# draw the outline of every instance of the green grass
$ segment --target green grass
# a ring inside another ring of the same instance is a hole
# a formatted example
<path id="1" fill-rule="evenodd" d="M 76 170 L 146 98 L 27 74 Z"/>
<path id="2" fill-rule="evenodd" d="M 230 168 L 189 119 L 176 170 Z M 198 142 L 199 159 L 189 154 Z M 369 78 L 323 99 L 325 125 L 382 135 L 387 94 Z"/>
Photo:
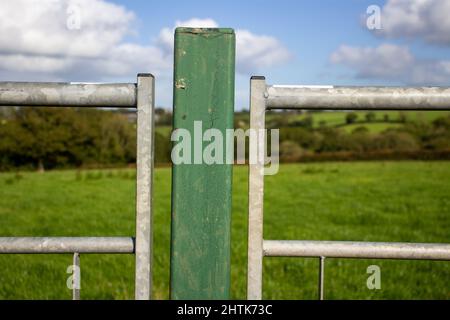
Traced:
<path id="1" fill-rule="evenodd" d="M 389 129 L 394 129 L 399 128 L 403 125 L 398 123 L 392 123 L 378 122 L 376 123 L 360 123 L 348 125 L 343 126 L 342 129 L 346 132 L 351 133 L 356 129 L 360 127 L 365 127 L 369 132 L 374 133 L 380 133 Z"/>
<path id="2" fill-rule="evenodd" d="M 172 126 L 156 126 L 156 132 L 166 137 L 170 137 L 172 130 Z"/>
<path id="3" fill-rule="evenodd" d="M 325 121 L 327 126 L 331 126 L 344 125 L 346 122 L 346 116 L 348 112 L 331 111 L 327 112 L 309 113 L 313 116 L 314 122 L 314 126 L 319 127 L 321 121 Z M 450 114 L 448 111 L 406 111 L 402 113 L 405 115 L 407 121 L 432 121 L 440 117 L 445 116 Z M 397 111 L 374 111 L 375 119 L 379 121 L 384 120 L 384 115 L 388 115 L 390 121 L 398 121 L 400 117 L 400 113 Z M 366 111 L 356 111 L 357 117 L 358 115 L 357 121 L 364 121 L 367 119 L 365 117 L 367 113 Z M 305 118 L 305 114 L 299 115 L 297 119 Z"/>
<path id="4" fill-rule="evenodd" d="M 367 162 L 282 165 L 277 175 L 266 177 L 265 220 L 265 239 L 351 240 L 425 242 L 450 242 L 450 162 Z M 134 233 L 134 200 L 135 192 L 134 171 L 127 170 L 93 172 L 57 171 L 44 173 L 0 174 L 0 236 L 128 236 Z M 329 299 L 450 299 L 450 266 L 449 262 L 326 259 L 325 297 Z M 71 299 L 71 292 L 66 287 L 67 274 L 66 270 L 71 261 L 71 255 L 0 255 L 0 299 Z M 132 299 L 134 258 L 130 255 L 81 255 L 82 279 L 82 299 Z M 316 299 L 318 259 L 288 258 L 266 258 L 264 264 L 264 298 L 283 299 Z M 170 222 L 170 169 L 156 169 L 155 181 L 154 297 L 161 299 L 168 299 Z M 232 298 L 244 299 L 246 283 L 247 191 L 247 167 L 236 167 L 234 172 L 232 239 Z M 382 289 L 373 291 L 366 289 L 367 267 L 373 264 L 380 265 Z"/>
<path id="5" fill-rule="evenodd" d="M 317 128 L 321 127 L 323 121 L 325 127 L 341 127 L 350 133 L 356 126 L 365 126 L 370 132 L 377 133 L 381 132 L 391 127 L 401 127 L 402 123 L 394 123 L 400 120 L 400 113 L 397 111 L 374 111 L 376 123 L 366 123 L 366 111 L 356 111 L 358 123 L 346 125 L 346 116 L 349 112 L 335 111 L 326 112 L 318 112 L 302 114 L 295 116 L 289 116 L 289 121 L 292 122 L 300 120 L 307 116 L 312 116 L 313 120 L 313 127 Z M 424 121 L 429 122 L 441 117 L 450 115 L 450 112 L 446 111 L 407 111 L 402 113 L 404 114 L 407 122 Z M 274 112 L 269 112 L 266 117 L 267 121 L 279 114 Z M 385 122 L 384 115 L 388 115 L 390 122 Z"/>

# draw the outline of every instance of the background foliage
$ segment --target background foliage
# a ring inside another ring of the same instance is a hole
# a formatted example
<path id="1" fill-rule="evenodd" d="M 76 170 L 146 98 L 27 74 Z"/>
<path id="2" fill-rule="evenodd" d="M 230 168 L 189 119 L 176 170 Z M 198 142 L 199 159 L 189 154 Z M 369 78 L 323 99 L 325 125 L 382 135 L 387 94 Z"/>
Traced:
<path id="1" fill-rule="evenodd" d="M 450 159 L 450 112 L 378 112 L 276 112 L 267 114 L 267 128 L 280 129 L 280 156 L 282 162 L 345 160 L 353 160 Z M 33 169 L 45 169 L 79 167 L 89 168 L 98 167 L 115 167 L 134 165 L 136 158 L 136 118 L 133 112 L 76 108 L 57 109 L 47 108 L 1 108 L 0 113 L 0 170 Z M 161 108 L 157 108 L 156 113 L 155 159 L 158 164 L 170 164 L 171 144 L 170 140 L 172 117 L 171 113 Z M 235 128 L 248 129 L 249 113 L 244 111 L 235 113 Z"/>

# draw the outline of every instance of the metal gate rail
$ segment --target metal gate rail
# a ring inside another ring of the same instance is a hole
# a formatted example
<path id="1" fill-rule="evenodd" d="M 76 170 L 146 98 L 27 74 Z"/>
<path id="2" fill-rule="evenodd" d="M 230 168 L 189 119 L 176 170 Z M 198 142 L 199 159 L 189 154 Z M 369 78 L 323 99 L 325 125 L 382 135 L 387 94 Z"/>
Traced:
<path id="1" fill-rule="evenodd" d="M 250 107 L 250 129 L 256 131 L 254 135 L 250 134 L 249 196 L 248 257 L 247 299 L 258 300 L 262 298 L 262 272 L 264 256 L 319 257 L 319 299 L 323 299 L 324 265 L 326 257 L 341 258 L 421 259 L 426 260 L 450 260 L 450 244 L 393 243 L 389 242 L 314 241 L 263 240 L 264 163 L 266 151 L 265 126 L 265 110 L 282 109 L 348 110 L 450 110 L 450 88 L 434 87 L 411 88 L 405 87 L 345 87 L 323 86 L 267 86 L 264 77 L 255 76 L 251 78 Z"/>
<path id="2" fill-rule="evenodd" d="M 334 258 L 387 259 L 426 260 L 450 260 L 450 244 L 420 243 L 373 242 L 334 241 L 311 241 L 283 240 L 279 241 L 275 240 L 265 240 L 263 243 L 264 256 L 303 257 L 327 257 Z"/>
<path id="3" fill-rule="evenodd" d="M 0 253 L 5 254 L 53 254 L 76 253 L 80 254 L 95 253 L 134 253 L 135 249 L 134 238 L 128 237 L 0 237 Z"/>
<path id="4" fill-rule="evenodd" d="M 137 110 L 137 166 L 136 181 L 137 185 L 136 202 L 136 238 L 128 237 L 0 237 L 0 254 L 38 254 L 51 253 L 55 254 L 74 253 L 73 264 L 79 267 L 79 253 L 104 253 L 135 254 L 135 300 L 149 300 L 151 296 L 152 214 L 152 184 L 154 157 L 154 78 L 151 74 L 144 74 L 137 75 L 137 83 L 123 84 L 60 83 L 6 82 L 0 82 L 0 106 L 53 107 L 82 107 L 133 108 Z M 79 299 L 79 290 L 74 288 L 73 299 Z"/>

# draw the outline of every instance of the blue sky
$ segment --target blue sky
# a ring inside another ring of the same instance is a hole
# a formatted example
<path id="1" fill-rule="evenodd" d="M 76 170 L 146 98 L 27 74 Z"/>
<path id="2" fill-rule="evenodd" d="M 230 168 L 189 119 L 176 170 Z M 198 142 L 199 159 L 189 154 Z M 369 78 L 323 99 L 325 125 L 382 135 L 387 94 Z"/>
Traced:
<path id="1" fill-rule="evenodd" d="M 141 0 L 127 1 L 120 1 L 116 0 L 112 2 L 123 5 L 137 13 L 139 20 L 139 41 L 143 43 L 157 36 L 160 29 L 173 25 L 176 20 L 185 21 L 195 17 L 202 19 L 210 18 L 218 22 L 220 26 L 238 29 L 246 29 L 256 34 L 262 34 L 277 37 L 294 55 L 292 60 L 284 66 L 261 70 L 271 80 L 278 82 L 294 83 L 301 81 L 320 83 L 327 80 L 332 82 L 341 81 L 335 73 L 332 78 L 323 78 L 321 74 L 328 72 L 328 63 L 329 55 L 340 45 L 344 43 L 363 45 L 370 45 L 379 42 L 361 24 L 360 19 L 365 13 L 367 7 L 373 3 L 382 5 L 385 1 L 374 1 L 350 0 L 338 1 L 334 0 L 310 1 L 301 0 L 273 1 L 254 0 L 246 1 L 189 1 L 184 4 L 180 1 L 166 1 L 158 2 Z"/>
<path id="2" fill-rule="evenodd" d="M 97 81 L 121 81 L 134 82 L 136 72 L 151 72 L 157 75 L 157 105 L 171 108 L 171 39 L 166 35 L 172 33 L 174 26 L 195 21 L 202 23 L 234 28 L 242 42 L 237 46 L 236 109 L 247 107 L 249 77 L 253 74 L 265 75 L 269 83 L 286 84 L 387 85 L 450 85 L 450 24 L 448 20 L 450 0 L 429 0 L 426 4 L 418 0 L 340 0 L 320 0 L 310 1 L 289 0 L 269 1 L 257 0 L 220 2 L 216 1 L 205 1 L 85 0 L 5 0 L 0 3 L 0 80 Z M 376 35 L 365 26 L 366 10 L 371 5 L 380 6 L 382 29 Z M 68 30 L 67 23 L 72 5 L 79 9 L 80 27 Z"/>
<path id="3" fill-rule="evenodd" d="M 342 1 L 328 0 L 316 1 L 294 0 L 268 1 L 261 0 L 239 1 L 191 1 L 184 3 L 180 1 L 168 1 L 158 2 L 141 0 L 129 1 L 116 1 L 115 3 L 124 5 L 138 14 L 139 20 L 139 41 L 144 42 L 156 37 L 160 29 L 173 25 L 174 21 L 186 21 L 194 17 L 202 19 L 210 18 L 216 21 L 221 27 L 231 27 L 237 29 L 247 29 L 254 33 L 272 36 L 278 39 L 293 55 L 291 60 L 283 65 L 255 70 L 254 73 L 265 75 L 270 83 L 294 84 L 298 83 L 317 84 L 347 84 L 378 83 L 375 81 L 361 81 L 361 79 L 343 78 L 343 74 L 338 67 L 330 66 L 329 59 L 330 54 L 342 44 L 372 45 L 379 42 L 361 23 L 361 17 L 365 15 L 367 7 L 372 4 L 382 5 L 385 1 L 372 1 L 352 0 Z M 247 102 L 244 96 L 248 91 L 248 81 L 250 74 L 245 75 L 237 74 L 236 84 L 238 93 L 237 95 L 236 108 L 246 107 Z M 387 81 L 377 81 L 383 85 Z"/>

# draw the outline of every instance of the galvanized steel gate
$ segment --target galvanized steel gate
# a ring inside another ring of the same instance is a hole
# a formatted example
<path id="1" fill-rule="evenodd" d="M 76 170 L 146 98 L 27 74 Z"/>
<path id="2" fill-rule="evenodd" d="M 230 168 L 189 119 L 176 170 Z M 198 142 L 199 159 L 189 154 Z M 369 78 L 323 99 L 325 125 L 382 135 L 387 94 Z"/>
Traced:
<path id="1" fill-rule="evenodd" d="M 267 256 L 292 257 L 320 257 L 319 272 L 319 299 L 323 299 L 324 265 L 326 257 L 340 258 L 420 259 L 425 260 L 450 260 L 450 244 L 400 243 L 333 241 L 303 241 L 263 240 L 264 170 L 264 164 L 266 152 L 265 127 L 265 110 L 286 109 L 335 110 L 450 110 L 450 88 L 429 87 L 415 88 L 389 87 L 344 87 L 322 86 L 267 86 L 264 77 L 251 77 L 250 108 L 250 129 L 256 130 L 262 134 L 250 135 L 250 145 L 251 155 L 249 167 L 249 213 L 247 293 L 248 299 L 262 299 L 262 281 L 263 257 Z M 257 158 L 258 153 L 264 156 Z"/>
<path id="2" fill-rule="evenodd" d="M 138 74 L 137 83 L 123 84 L 91 84 L 69 83 L 38 83 L 0 82 L 0 106 L 16 106 L 37 107 L 41 106 L 60 107 L 76 107 L 135 108 L 137 112 L 137 166 L 136 221 L 136 237 L 0 237 L 0 254 L 56 254 L 73 253 L 73 264 L 79 267 L 80 254 L 96 253 L 135 254 L 135 299 L 144 300 L 150 299 L 151 293 L 151 263 L 152 241 L 152 194 L 154 122 L 154 77 L 150 74 Z M 75 285 L 73 292 L 73 299 L 80 299 L 80 293 Z"/>
<path id="3" fill-rule="evenodd" d="M 262 299 L 262 265 L 264 256 L 320 257 L 319 297 L 323 299 L 324 258 L 369 258 L 450 260 L 450 244 L 386 243 L 332 241 L 289 241 L 263 240 L 264 157 L 258 159 L 257 153 L 265 154 L 265 111 L 273 109 L 393 110 L 450 110 L 450 88 L 321 87 L 293 86 L 267 86 L 264 77 L 251 77 L 250 129 L 263 131 L 262 135 L 250 135 L 248 266 L 248 299 Z M 134 253 L 136 258 L 135 277 L 135 299 L 151 299 L 152 207 L 153 146 L 154 134 L 154 77 L 148 74 L 138 74 L 137 84 L 16 83 L 12 82 L 0 82 L 0 106 L 105 107 L 137 108 L 137 170 L 136 237 L 0 237 L 0 254 L 72 253 L 75 266 L 79 264 L 79 253 Z M 172 224 L 171 297 L 175 299 L 225 299 L 229 297 L 230 266 L 229 262 L 232 165 L 202 165 L 198 167 L 180 165 L 174 167 L 172 197 Z M 177 104 L 174 109 L 175 127 L 186 128 L 193 133 L 195 121 L 206 121 L 223 131 L 232 127 L 234 92 L 234 33 L 232 29 L 179 28 L 176 32 L 174 98 Z M 79 298 L 79 290 L 73 289 L 74 300 Z M 193 198 L 190 193 L 196 188 L 200 190 Z"/>

